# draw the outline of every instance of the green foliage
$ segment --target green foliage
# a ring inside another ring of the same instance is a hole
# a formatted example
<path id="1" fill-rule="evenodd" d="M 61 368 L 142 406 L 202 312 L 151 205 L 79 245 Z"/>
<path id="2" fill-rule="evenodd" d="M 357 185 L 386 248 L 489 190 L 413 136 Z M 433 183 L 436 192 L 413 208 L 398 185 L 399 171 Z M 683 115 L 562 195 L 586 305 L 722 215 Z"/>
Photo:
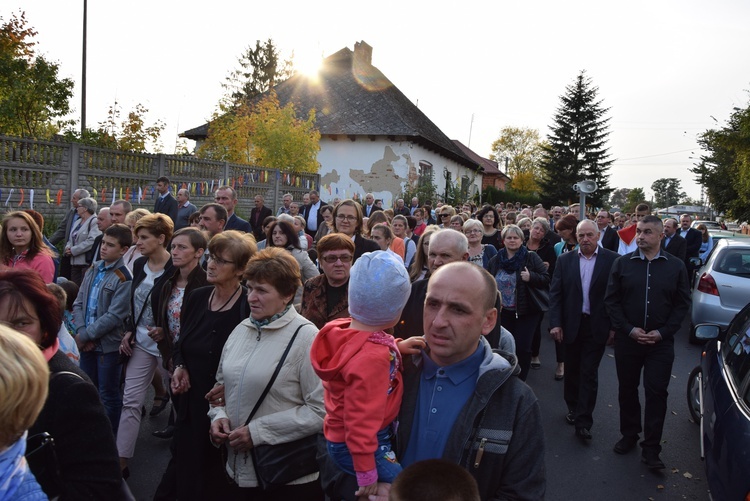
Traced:
<path id="1" fill-rule="evenodd" d="M 69 100 L 72 96 L 74 83 L 72 79 L 62 79 L 58 77 L 59 66 L 34 53 L 36 31 L 28 26 L 23 12 L 19 17 L 15 13 L 7 23 L 0 18 L 0 76 L 0 134 L 28 137 L 49 138 L 60 129 L 54 121 L 70 112 Z"/>
<path id="2" fill-rule="evenodd" d="M 256 165 L 301 173 L 317 173 L 319 169 L 317 154 L 319 150 L 320 133 L 315 127 L 315 110 L 310 110 L 307 119 L 299 119 L 291 102 L 282 108 L 275 93 L 271 92 L 255 104 L 242 103 L 229 112 L 216 112 L 210 124 L 208 136 L 196 153 L 198 157 L 250 165 Z"/>
<path id="3" fill-rule="evenodd" d="M 640 187 L 638 187 L 630 190 L 627 196 L 626 202 L 622 209 L 625 212 L 631 213 L 635 211 L 636 206 L 641 203 L 648 203 L 646 197 L 644 189 Z"/>
<path id="4" fill-rule="evenodd" d="M 569 204 L 576 201 L 577 195 L 572 188 L 573 184 L 586 179 L 595 181 L 599 187 L 596 192 L 587 196 L 587 200 L 593 207 L 602 207 L 612 191 L 608 186 L 608 171 L 614 160 L 610 160 L 606 143 L 609 134 L 608 123 L 610 119 L 605 116 L 609 109 L 602 107 L 602 101 L 597 100 L 598 88 L 592 85 L 592 81 L 582 70 L 573 84 L 566 87 L 566 93 L 560 97 L 561 104 L 553 118 L 551 132 L 547 137 L 547 144 L 543 146 L 540 186 L 544 203 L 547 207 L 559 204 Z"/>
<path id="5" fill-rule="evenodd" d="M 622 208 L 626 205 L 628 198 L 629 193 L 632 191 L 630 188 L 619 188 L 614 190 L 611 194 L 609 201 L 609 208 L 613 207 Z"/>
<path id="6" fill-rule="evenodd" d="M 437 191 L 437 187 L 434 182 L 432 172 L 431 170 L 429 174 L 420 176 L 418 182 L 411 186 L 408 183 L 405 187 L 404 191 L 400 194 L 398 198 L 403 198 L 408 203 L 410 203 L 413 197 L 417 197 L 419 201 L 420 205 L 424 205 L 428 200 L 432 202 L 433 206 L 438 201 Z"/>
<path id="7" fill-rule="evenodd" d="M 229 100 L 233 106 L 250 100 L 272 89 L 277 82 L 285 80 L 291 75 L 293 70 L 291 61 L 279 62 L 279 51 L 270 37 L 264 44 L 257 40 L 254 49 L 249 45 L 245 52 L 239 57 L 238 61 L 240 68 L 232 71 L 224 84 L 224 88 L 229 92 Z"/>
<path id="8" fill-rule="evenodd" d="M 655 203 L 658 208 L 666 208 L 678 204 L 681 199 L 687 196 L 685 192 L 681 190 L 681 181 L 677 178 L 662 178 L 655 180 L 651 187 L 654 192 L 654 199 Z"/>
<path id="9" fill-rule="evenodd" d="M 113 149 L 138 153 L 147 153 L 150 145 L 154 147 L 154 153 L 162 150 L 160 142 L 161 134 L 167 125 L 158 119 L 153 125 L 146 125 L 146 116 L 149 110 L 139 103 L 133 110 L 128 113 L 125 119 L 121 121 L 121 109 L 120 104 L 116 101 L 108 110 L 106 121 L 100 123 L 96 130 L 88 129 L 82 134 L 78 130 L 71 128 L 66 129 L 63 135 L 67 140 L 101 148 Z"/>
<path id="10" fill-rule="evenodd" d="M 710 129 L 701 135 L 698 142 L 708 154 L 702 157 L 703 162 L 691 171 L 697 175 L 696 179 L 705 186 L 709 199 L 715 210 L 726 213 L 729 218 L 744 221 L 750 220 L 750 105 L 744 109 L 736 108 L 728 120 L 725 126 L 720 129 Z"/>
<path id="11" fill-rule="evenodd" d="M 504 203 L 508 202 L 525 204 L 533 207 L 541 202 L 541 198 L 537 194 L 523 193 L 510 189 L 503 191 L 491 186 L 487 186 L 482 193 L 482 202 L 493 205 L 500 202 Z"/>

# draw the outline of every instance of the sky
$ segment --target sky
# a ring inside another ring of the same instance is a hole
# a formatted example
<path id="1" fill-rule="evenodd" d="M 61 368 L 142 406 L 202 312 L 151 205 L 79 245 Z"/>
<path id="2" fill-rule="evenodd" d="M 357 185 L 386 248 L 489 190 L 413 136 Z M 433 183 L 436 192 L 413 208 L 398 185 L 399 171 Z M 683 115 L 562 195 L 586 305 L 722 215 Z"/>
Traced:
<path id="1" fill-rule="evenodd" d="M 150 110 L 146 121 L 162 120 L 167 126 L 162 136 L 163 152 L 173 153 L 179 133 L 203 124 L 210 118 L 224 92 L 222 84 L 247 46 L 272 38 L 284 57 L 294 52 L 298 68 L 363 40 L 373 47 L 372 63 L 451 139 L 457 139 L 487 158 L 503 126 L 537 128 L 546 137 L 563 93 L 583 69 L 591 79 L 610 118 L 609 150 L 615 162 L 610 171 L 610 188 L 644 188 L 650 196 L 652 183 L 659 178 L 677 177 L 690 198 L 700 199 L 700 189 L 689 170 L 702 154 L 696 139 L 705 130 L 723 126 L 735 107 L 746 108 L 750 100 L 750 66 L 747 54 L 750 43 L 750 3 L 745 0 L 638 0 L 614 3 L 590 0 L 480 1 L 449 2 L 441 0 L 359 2 L 325 1 L 259 2 L 172 0 L 114 2 L 109 0 L 88 0 L 87 125 L 93 127 L 105 120 L 108 108 L 117 100 L 125 113 L 140 103 Z M 73 105 L 77 117 L 80 112 L 80 94 L 83 0 L 2 0 L 0 15 L 6 21 L 13 12 L 25 11 L 28 23 L 38 31 L 37 50 L 60 65 L 60 75 L 76 81 Z"/>

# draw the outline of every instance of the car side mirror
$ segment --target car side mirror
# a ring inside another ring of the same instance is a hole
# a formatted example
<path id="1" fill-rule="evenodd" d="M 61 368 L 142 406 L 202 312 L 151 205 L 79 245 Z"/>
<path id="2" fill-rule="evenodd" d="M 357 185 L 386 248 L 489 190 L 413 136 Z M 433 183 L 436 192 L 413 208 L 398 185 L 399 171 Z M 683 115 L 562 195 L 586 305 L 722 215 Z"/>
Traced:
<path id="1" fill-rule="evenodd" d="M 691 257 L 689 260 L 689 261 L 694 267 L 698 267 L 702 265 L 703 263 L 700 257 Z"/>
<path id="2" fill-rule="evenodd" d="M 700 324 L 694 327 L 694 337 L 706 341 L 716 339 L 720 336 L 721 330 L 719 326 L 711 324 Z"/>

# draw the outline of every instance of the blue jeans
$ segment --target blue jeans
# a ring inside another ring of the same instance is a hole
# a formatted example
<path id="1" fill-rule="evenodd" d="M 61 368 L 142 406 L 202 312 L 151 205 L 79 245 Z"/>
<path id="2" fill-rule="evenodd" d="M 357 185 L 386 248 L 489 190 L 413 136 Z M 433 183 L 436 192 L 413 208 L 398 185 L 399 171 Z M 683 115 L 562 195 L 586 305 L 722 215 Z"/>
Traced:
<path id="1" fill-rule="evenodd" d="M 375 459 L 379 482 L 392 483 L 397 475 L 402 471 L 402 467 L 398 462 L 391 448 L 391 426 L 378 432 L 377 436 L 378 440 L 378 448 L 375 452 Z M 339 443 L 327 441 L 327 447 L 329 456 L 338 467 L 342 471 L 351 475 L 356 475 L 351 455 L 345 443 Z"/>
<path id="2" fill-rule="evenodd" d="M 80 367 L 89 377 L 98 390 L 107 415 L 111 423 L 114 435 L 117 434 L 122 406 L 122 397 L 120 392 L 122 367 L 119 363 L 119 352 L 113 352 L 104 354 L 93 351 L 80 353 Z"/>

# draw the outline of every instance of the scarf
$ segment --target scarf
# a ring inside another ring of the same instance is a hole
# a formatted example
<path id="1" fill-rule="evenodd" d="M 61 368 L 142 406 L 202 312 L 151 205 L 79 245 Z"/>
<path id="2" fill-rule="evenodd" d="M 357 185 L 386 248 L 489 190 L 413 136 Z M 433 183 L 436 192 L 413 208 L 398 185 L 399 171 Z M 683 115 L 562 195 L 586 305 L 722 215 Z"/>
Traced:
<path id="1" fill-rule="evenodd" d="M 509 259 L 506 248 L 501 249 L 498 254 L 499 266 L 507 273 L 517 273 L 525 264 L 528 253 L 528 249 L 522 245 L 512 258 Z"/>
<path id="2" fill-rule="evenodd" d="M 6 450 L 0 453 L 0 499 L 5 500 L 10 500 L 15 499 L 15 495 L 27 476 L 31 474 L 24 456 L 26 445 L 27 432 Z"/>
<path id="3" fill-rule="evenodd" d="M 255 320 L 251 315 L 249 318 L 252 324 L 260 331 L 262 327 L 264 327 L 268 325 L 272 322 L 285 315 L 290 308 L 292 304 L 288 304 L 285 309 L 267 319 L 259 320 Z"/>

